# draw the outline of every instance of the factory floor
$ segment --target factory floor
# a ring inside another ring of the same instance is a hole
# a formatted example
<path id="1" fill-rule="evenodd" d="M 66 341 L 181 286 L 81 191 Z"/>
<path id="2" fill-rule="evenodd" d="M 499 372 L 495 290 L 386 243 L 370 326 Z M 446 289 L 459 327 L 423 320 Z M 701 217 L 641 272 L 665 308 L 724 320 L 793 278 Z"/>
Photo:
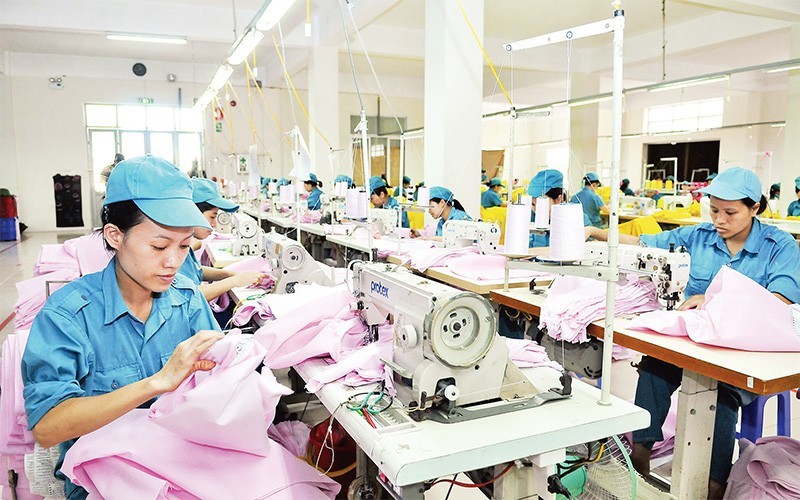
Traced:
<path id="1" fill-rule="evenodd" d="M 32 277 L 33 266 L 38 256 L 41 245 L 59 243 L 79 235 L 74 233 L 44 232 L 33 233 L 27 232 L 22 237 L 21 241 L 0 242 L 0 268 L 4 271 L 0 276 L 0 341 L 4 341 L 6 336 L 14 331 L 13 318 L 13 306 L 17 298 L 17 292 L 14 285 L 19 281 Z M 613 393 L 619 397 L 628 400 L 633 400 L 637 376 L 635 371 L 630 365 L 630 360 L 615 362 L 613 374 Z M 426 499 L 437 500 L 448 498 L 452 500 L 465 500 L 486 498 L 476 489 L 454 487 L 448 496 L 449 484 L 439 484 L 426 494 Z M 777 431 L 776 416 L 777 412 L 775 398 L 771 398 L 767 404 L 765 412 L 764 436 L 775 435 Z M 800 401 L 792 397 L 792 436 L 796 439 L 800 439 Z M 325 417 L 325 409 L 320 405 L 311 405 L 305 419 L 313 424 Z M 669 477 L 671 462 L 654 469 L 662 476 Z M 460 474 L 456 480 L 469 482 L 465 475 Z"/>

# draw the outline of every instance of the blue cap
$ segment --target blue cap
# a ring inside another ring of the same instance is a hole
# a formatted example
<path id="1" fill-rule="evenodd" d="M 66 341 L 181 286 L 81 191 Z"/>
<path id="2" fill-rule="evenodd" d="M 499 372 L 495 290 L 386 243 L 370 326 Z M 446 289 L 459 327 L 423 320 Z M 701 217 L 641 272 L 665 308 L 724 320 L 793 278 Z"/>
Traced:
<path id="1" fill-rule="evenodd" d="M 351 177 L 344 175 L 338 175 L 334 180 L 334 184 L 342 182 L 347 183 L 348 187 L 352 187 L 353 185 L 353 181 Z"/>
<path id="2" fill-rule="evenodd" d="M 670 175 L 666 177 L 666 180 L 669 180 L 674 182 L 675 181 L 675 177 L 672 175 Z"/>
<path id="3" fill-rule="evenodd" d="M 500 178 L 494 177 L 496 178 L 492 178 L 489 183 L 489 187 L 500 186 L 502 186 L 502 181 Z"/>
<path id="4" fill-rule="evenodd" d="M 410 184 L 411 182 L 411 178 L 408 176 L 404 175 L 402 180 L 403 184 Z"/>
<path id="5" fill-rule="evenodd" d="M 203 203 L 204 202 L 212 205 L 226 212 L 234 212 L 239 209 L 239 205 L 223 198 L 219 193 L 216 185 L 213 181 L 203 178 L 193 178 L 192 181 L 193 188 L 192 199 L 195 204 Z"/>
<path id="6" fill-rule="evenodd" d="M 589 172 L 583 177 L 590 182 L 599 182 L 599 178 L 595 172 Z"/>
<path id="7" fill-rule="evenodd" d="M 770 189 L 776 191 L 780 191 L 781 187 L 781 184 L 779 183 L 776 183 L 772 184 Z M 800 179 L 799 177 L 798 179 Z M 797 179 L 796 180 L 797 182 Z"/>
<path id="8" fill-rule="evenodd" d="M 369 180 L 370 195 L 376 190 L 380 188 L 385 187 L 386 185 L 383 180 L 380 176 L 372 176 Z"/>
<path id="9" fill-rule="evenodd" d="M 795 184 L 796 189 L 800 189 L 800 176 L 796 178 L 794 182 Z"/>
<path id="10" fill-rule="evenodd" d="M 531 180 L 527 190 L 527 194 L 533 197 L 537 197 L 544 196 L 550 189 L 557 188 L 563 188 L 563 175 L 560 171 L 553 169 L 539 171 Z"/>
<path id="11" fill-rule="evenodd" d="M 188 176 L 179 170 L 177 166 L 158 157 L 148 155 L 122 161 L 113 169 L 109 178 L 104 205 L 124 201 L 133 201 L 144 214 L 157 223 L 170 227 L 203 227 L 211 230 L 210 224 L 196 206 L 192 198 L 192 182 Z"/>
<path id="12" fill-rule="evenodd" d="M 755 173 L 749 170 L 739 167 L 734 167 L 724 171 L 717 176 L 713 183 L 699 190 L 701 192 L 723 200 L 739 200 L 748 198 L 756 202 L 760 201 L 762 195 L 761 190 L 761 184 Z"/>
<path id="13" fill-rule="evenodd" d="M 625 179 L 622 179 L 621 184 L 629 184 L 630 182 L 631 181 L 627 178 L 623 178 Z"/>
<path id="14" fill-rule="evenodd" d="M 717 173 L 711 173 L 711 174 L 707 176 L 707 181 L 710 181 L 716 178 L 717 177 Z"/>
<path id="15" fill-rule="evenodd" d="M 488 178 L 486 174 L 482 174 L 481 177 L 481 182 L 485 182 Z"/>
<path id="16" fill-rule="evenodd" d="M 277 181 L 277 185 L 280 186 L 287 185 L 291 184 L 289 180 L 284 177 L 282 177 Z"/>
<path id="17" fill-rule="evenodd" d="M 449 189 L 439 186 L 430 187 L 429 196 L 430 199 L 440 199 L 449 202 L 453 201 L 453 193 Z"/>
<path id="18" fill-rule="evenodd" d="M 317 176 L 313 173 L 309 173 L 309 179 L 304 181 L 306 183 L 312 183 L 316 184 L 318 183 Z"/>

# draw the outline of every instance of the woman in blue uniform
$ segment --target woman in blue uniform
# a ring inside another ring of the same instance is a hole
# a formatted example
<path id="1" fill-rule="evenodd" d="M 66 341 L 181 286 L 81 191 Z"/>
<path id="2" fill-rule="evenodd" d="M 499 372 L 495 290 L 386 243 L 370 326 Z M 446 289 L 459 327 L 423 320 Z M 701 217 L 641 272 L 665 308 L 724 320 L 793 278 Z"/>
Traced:
<path id="1" fill-rule="evenodd" d="M 337 175 L 337 176 L 334 180 L 334 184 L 340 183 L 342 182 L 347 184 L 347 189 L 352 188 L 354 187 L 354 183 L 351 177 L 341 174 L 342 175 Z"/>
<path id="2" fill-rule="evenodd" d="M 624 178 L 621 183 L 620 187 L 620 191 L 626 196 L 635 196 L 635 192 L 629 187 L 630 181 L 628 178 Z"/>
<path id="3" fill-rule="evenodd" d="M 492 178 L 489 182 L 488 189 L 481 194 L 481 206 L 484 208 L 488 208 L 506 206 L 508 203 L 502 200 L 499 194 L 502 188 L 502 182 L 500 178 Z"/>
<path id="4" fill-rule="evenodd" d="M 434 239 L 441 239 L 444 223 L 448 220 L 472 220 L 470 216 L 464 211 L 463 207 L 458 200 L 454 199 L 454 195 L 449 189 L 438 186 L 430 187 L 430 201 L 429 214 L 435 219 L 439 219 Z M 420 237 L 419 231 L 411 229 L 411 237 Z"/>
<path id="5" fill-rule="evenodd" d="M 317 176 L 313 173 L 309 173 L 309 179 L 304 181 L 304 188 L 308 193 L 307 202 L 309 210 L 320 210 L 322 207 L 320 196 L 324 193 L 318 188 L 322 186 L 322 182 L 317 180 Z"/>
<path id="6" fill-rule="evenodd" d="M 177 272 L 187 255 L 195 227 L 210 228 L 208 223 L 192 201 L 191 180 L 175 166 L 158 158 L 146 156 L 123 161 L 111 172 L 103 208 L 103 237 L 116 254 L 103 271 L 82 277 L 62 287 L 49 298 L 35 319 L 21 364 L 25 404 L 29 425 L 37 442 L 44 447 L 60 445 L 62 459 L 77 438 L 102 427 L 135 408 L 149 405 L 157 396 L 175 389 L 188 375 L 197 370 L 210 370 L 215 363 L 198 358 L 222 336 L 207 303 L 195 285 Z M 64 492 L 69 499 L 86 498 L 86 491 L 67 481 Z"/>
<path id="7" fill-rule="evenodd" d="M 723 266 L 729 266 L 756 281 L 786 303 L 800 303 L 800 249 L 791 235 L 772 226 L 763 224 L 755 217 L 766 208 L 766 199 L 761 193 L 761 183 L 753 172 L 737 167 L 721 172 L 712 184 L 700 190 L 710 196 L 711 216 L 713 223 L 703 223 L 653 235 L 632 236 L 620 235 L 620 242 L 667 248 L 672 244 L 686 247 L 691 257 L 690 277 L 685 292 L 686 300 L 678 309 L 683 310 L 698 308 L 705 302 L 704 294 L 712 279 Z M 650 451 L 654 443 L 663 439 L 661 429 L 670 405 L 670 396 L 681 384 L 682 370 L 674 365 L 646 356 L 639 365 L 639 375 L 635 403 L 651 412 L 650 427 L 633 432 L 634 449 L 632 455 L 634 466 L 643 474 L 649 473 Z M 722 497 L 730 471 L 739 408 L 753 401 L 758 395 L 719 382 L 709 485 L 709 498 Z"/>
<path id="8" fill-rule="evenodd" d="M 411 185 L 411 181 L 410 176 L 404 175 L 402 179 L 402 183 L 401 184 L 402 188 L 398 187 L 394 193 L 394 198 L 396 198 L 398 202 L 401 201 L 400 198 L 407 198 L 407 194 L 409 189 Z"/>
<path id="9" fill-rule="evenodd" d="M 596 192 L 600 184 L 597 174 L 593 172 L 589 172 L 583 177 L 584 185 L 583 189 L 573 196 L 571 200 L 572 203 L 580 203 L 592 226 L 602 228 L 601 210 L 608 211 L 608 208 L 600 197 Z"/>
<path id="10" fill-rule="evenodd" d="M 800 216 L 800 177 L 797 177 L 794 182 L 795 182 L 795 192 L 798 199 L 791 202 L 788 207 L 787 216 Z"/>
<path id="11" fill-rule="evenodd" d="M 206 300 L 210 301 L 231 290 L 232 288 L 257 284 L 268 276 L 261 273 L 253 271 L 238 272 L 205 266 L 201 266 L 194 252 L 200 248 L 202 240 L 208 237 L 213 230 L 198 227 L 195 231 L 195 238 L 184 262 L 179 272 L 194 282 L 199 288 Z M 192 178 L 193 189 L 192 198 L 197 207 L 205 217 L 212 229 L 216 229 L 217 223 L 217 216 L 220 210 L 231 213 L 238 210 L 239 206 L 219 195 L 216 184 L 205 178 Z"/>
<path id="12" fill-rule="evenodd" d="M 379 208 L 400 210 L 399 203 L 395 197 L 390 197 L 385 184 L 382 178 L 378 176 L 372 176 L 369 181 L 370 189 L 370 200 L 375 208 Z M 401 225 L 404 228 L 409 228 L 410 226 L 407 212 L 403 211 Z"/>

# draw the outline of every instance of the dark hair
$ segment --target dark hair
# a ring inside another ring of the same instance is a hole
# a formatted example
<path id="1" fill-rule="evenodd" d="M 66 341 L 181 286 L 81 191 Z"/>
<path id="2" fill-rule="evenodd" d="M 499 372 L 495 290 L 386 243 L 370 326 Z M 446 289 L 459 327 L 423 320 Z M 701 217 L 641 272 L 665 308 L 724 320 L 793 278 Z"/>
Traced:
<path id="1" fill-rule="evenodd" d="M 207 202 L 198 202 L 200 203 L 196 203 L 197 208 L 203 213 L 207 211 L 213 210 L 215 208 L 220 208 Z"/>
<path id="2" fill-rule="evenodd" d="M 552 188 L 545 193 L 546 196 L 555 201 L 560 195 L 564 195 L 564 189 L 559 187 L 554 187 L 556 188 Z"/>
<path id="3" fill-rule="evenodd" d="M 465 212 L 465 210 L 462 204 L 456 199 L 452 199 L 448 201 L 446 201 L 447 204 L 456 208 L 457 209 Z M 430 198 L 431 203 L 432 202 L 438 203 L 438 201 L 442 201 L 444 199 L 438 197 L 437 197 Z"/>
<path id="4" fill-rule="evenodd" d="M 760 205 L 756 215 L 759 215 L 765 211 L 767 207 L 767 201 L 766 197 L 762 194 L 760 201 L 759 200 Z M 748 208 L 752 208 L 756 203 L 756 202 L 749 198 L 745 198 L 741 200 Z"/>
<path id="5" fill-rule="evenodd" d="M 101 220 L 103 227 L 107 224 L 112 224 L 118 227 L 120 231 L 124 232 L 142 223 L 147 217 L 132 200 L 127 200 L 108 204 L 103 206 L 101 213 Z M 114 249 L 104 239 L 106 248 L 110 251 Z"/>
<path id="6" fill-rule="evenodd" d="M 305 183 L 303 184 L 310 184 L 313 186 L 322 187 L 323 184 L 322 181 L 317 181 L 315 182 L 309 179 L 309 180 L 302 181 Z"/>
<path id="7" fill-rule="evenodd" d="M 382 187 L 378 187 L 373 190 L 372 189 L 372 194 L 374 194 L 378 196 L 382 196 L 380 195 L 385 194 L 388 196 L 387 186 L 380 186 Z"/>
<path id="8" fill-rule="evenodd" d="M 597 183 L 599 186 L 600 182 L 598 181 L 592 181 L 585 177 L 584 178 L 584 185 L 586 186 L 590 186 L 594 183 Z"/>
<path id="9" fill-rule="evenodd" d="M 770 188 L 769 194 L 769 198 L 772 199 L 776 199 L 778 194 L 780 193 L 780 189 L 773 186 L 773 187 Z"/>

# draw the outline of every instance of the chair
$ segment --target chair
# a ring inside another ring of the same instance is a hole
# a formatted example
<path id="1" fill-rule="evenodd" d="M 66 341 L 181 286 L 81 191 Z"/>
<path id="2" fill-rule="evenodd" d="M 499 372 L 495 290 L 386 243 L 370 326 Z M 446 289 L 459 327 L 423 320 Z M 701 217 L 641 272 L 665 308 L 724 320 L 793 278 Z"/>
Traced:
<path id="1" fill-rule="evenodd" d="M 777 428 L 779 436 L 791 436 L 791 391 L 787 390 L 780 393 L 762 396 L 758 396 L 754 401 L 742 408 L 742 413 L 741 430 L 738 434 L 739 437 L 745 438 L 754 443 L 763 433 L 764 408 L 770 397 L 777 396 L 778 400 Z"/>

